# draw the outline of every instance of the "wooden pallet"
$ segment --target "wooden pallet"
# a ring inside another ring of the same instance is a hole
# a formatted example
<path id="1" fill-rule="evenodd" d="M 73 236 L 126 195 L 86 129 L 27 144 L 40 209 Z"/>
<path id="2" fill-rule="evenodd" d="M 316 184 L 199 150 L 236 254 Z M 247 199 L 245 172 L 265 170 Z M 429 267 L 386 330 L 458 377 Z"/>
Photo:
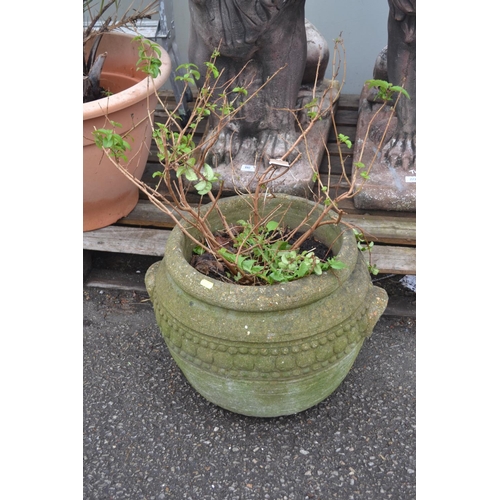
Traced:
<path id="1" fill-rule="evenodd" d="M 340 206 L 350 215 L 342 219 L 361 228 L 367 237 L 375 243 L 372 255 L 372 262 L 377 265 L 381 273 L 416 275 L 416 213 L 356 210 L 351 200 L 347 200 Z M 162 256 L 167 239 L 173 226 L 173 221 L 141 197 L 137 206 L 129 215 L 111 226 L 97 230 L 83 233 L 83 250 L 155 256 Z M 357 115 L 359 96 L 346 95 L 341 97 L 336 112 L 337 131 L 354 139 L 356 133 Z M 329 154 L 324 157 L 320 167 L 320 175 L 324 176 L 328 173 L 329 164 L 333 176 L 340 176 L 341 169 L 339 155 L 333 132 L 329 139 L 328 148 Z M 150 178 L 152 173 L 159 169 L 153 148 L 143 179 Z M 347 158 L 345 165 L 349 172 L 353 160 L 349 156 L 349 149 L 344 151 Z M 172 99 L 171 95 L 165 95 L 165 99 Z"/>

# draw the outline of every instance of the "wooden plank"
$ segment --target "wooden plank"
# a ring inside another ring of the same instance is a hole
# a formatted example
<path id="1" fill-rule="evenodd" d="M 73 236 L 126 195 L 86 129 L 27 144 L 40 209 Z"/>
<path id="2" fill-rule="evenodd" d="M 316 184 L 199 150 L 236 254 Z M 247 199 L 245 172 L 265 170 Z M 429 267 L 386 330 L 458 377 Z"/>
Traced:
<path id="1" fill-rule="evenodd" d="M 358 111 L 360 94 L 347 94 L 341 93 L 339 100 L 338 109 L 348 109 L 353 110 L 357 112 Z"/>
<path id="2" fill-rule="evenodd" d="M 171 231 L 162 229 L 147 229 L 127 227 L 111 226 L 101 229 L 84 233 L 84 250 L 93 250 L 156 256 L 163 256 L 167 239 Z M 403 247 L 379 245 L 375 245 L 372 254 L 372 261 L 379 269 L 383 273 L 406 274 L 416 274 L 416 249 L 412 247 Z"/>
<path id="3" fill-rule="evenodd" d="M 349 137 L 354 143 L 354 139 L 356 132 L 357 128 L 355 124 L 345 125 L 340 124 L 336 122 L 337 128 L 337 132 L 345 135 Z M 330 144 L 335 144 L 337 140 L 335 133 L 335 131 L 332 126 L 328 140 Z"/>
<path id="4" fill-rule="evenodd" d="M 343 217 L 343 221 L 360 229 L 364 232 L 367 241 L 397 245 L 401 245 L 416 246 L 416 221 L 394 217 L 349 214 Z"/>
<path id="5" fill-rule="evenodd" d="M 127 253 L 144 255 L 163 256 L 166 243 L 170 230 L 149 229 L 113 226 L 109 226 L 100 229 L 83 233 L 83 246 L 84 250 L 92 250 L 122 253 Z"/>
<path id="6" fill-rule="evenodd" d="M 380 245 L 374 245 L 371 256 L 373 265 L 374 263 L 382 274 L 395 274 L 416 275 L 416 247 L 396 247 Z"/>
<path id="7" fill-rule="evenodd" d="M 160 210 L 147 200 L 139 200 L 138 203 L 132 212 L 127 216 L 117 221 L 117 224 L 129 226 L 149 226 L 153 228 L 160 228 L 171 229 L 175 226 L 175 222 L 173 218 Z"/>
<path id="8" fill-rule="evenodd" d="M 341 92 L 339 99 L 338 106 L 339 109 L 351 109 L 358 110 L 360 94 L 347 94 Z M 175 97 L 172 90 L 162 90 L 158 92 L 161 101 L 166 103 L 170 106 L 175 106 Z M 196 99 L 197 93 L 197 89 L 194 89 L 193 94 L 193 99 Z"/>
<path id="9" fill-rule="evenodd" d="M 335 114 L 335 119 L 337 126 L 348 125 L 357 125 L 358 113 L 353 111 L 349 109 L 338 109 Z"/>
<path id="10" fill-rule="evenodd" d="M 367 239 L 375 242 L 402 245 L 416 245 L 416 221 L 403 219 L 398 217 L 374 216 L 363 214 L 348 214 L 342 219 L 347 223 L 351 224 L 359 228 L 364 232 Z M 169 216 L 159 210 L 146 200 L 139 200 L 138 204 L 128 216 L 119 220 L 118 224 L 130 226 L 147 226 L 170 229 L 174 227 L 174 220 Z"/>

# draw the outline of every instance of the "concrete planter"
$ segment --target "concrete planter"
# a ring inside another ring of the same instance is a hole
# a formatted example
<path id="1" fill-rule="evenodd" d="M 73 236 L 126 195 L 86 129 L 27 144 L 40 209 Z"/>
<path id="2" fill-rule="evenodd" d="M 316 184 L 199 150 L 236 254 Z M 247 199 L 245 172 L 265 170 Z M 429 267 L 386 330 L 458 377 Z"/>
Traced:
<path id="1" fill-rule="evenodd" d="M 131 212 L 137 204 L 139 196 L 138 188 L 118 170 L 99 148 L 95 145 L 92 133 L 96 128 L 112 128 L 109 119 L 119 123 L 123 126 L 116 131 L 130 143 L 132 150 L 127 152 L 128 161 L 125 167 L 138 179 L 142 178 L 148 158 L 152 134 L 152 129 L 148 115 L 158 105 L 154 88 L 159 89 L 167 80 L 171 71 L 171 62 L 168 54 L 161 46 L 162 56 L 161 74 L 153 79 L 135 67 L 139 58 L 139 42 L 132 42 L 134 36 L 118 32 L 104 33 L 99 48 L 99 53 L 108 53 L 101 77 L 101 85 L 112 92 L 112 96 L 83 104 L 83 231 L 89 231 L 110 225 Z M 91 39 L 85 46 L 86 56 L 92 44 Z"/>
<path id="2" fill-rule="evenodd" d="M 366 337 L 370 335 L 387 304 L 387 295 L 385 291 L 372 285 L 366 264 L 358 249 L 352 231 L 344 226 L 323 226 L 315 235 L 326 244 L 335 240 L 334 250 L 348 267 L 342 270 L 304 278 L 290 283 L 256 287 L 222 283 L 200 274 L 188 264 L 194 244 L 176 227 L 168 239 L 164 259 L 151 267 L 146 276 L 146 286 L 153 303 L 158 324 L 172 356 L 192 386 L 208 400 L 228 410 L 249 416 L 272 417 L 300 412 L 322 401 L 336 389 L 348 373 Z M 290 206 L 284 220 L 290 227 L 296 227 L 313 205 L 309 200 L 285 195 L 279 195 L 266 203 L 266 212 L 282 206 L 273 218 L 279 221 L 283 212 Z M 221 208 L 231 222 L 248 218 L 248 205 L 243 196 L 220 200 Z M 212 221 L 216 229 L 217 217 L 214 213 Z"/>

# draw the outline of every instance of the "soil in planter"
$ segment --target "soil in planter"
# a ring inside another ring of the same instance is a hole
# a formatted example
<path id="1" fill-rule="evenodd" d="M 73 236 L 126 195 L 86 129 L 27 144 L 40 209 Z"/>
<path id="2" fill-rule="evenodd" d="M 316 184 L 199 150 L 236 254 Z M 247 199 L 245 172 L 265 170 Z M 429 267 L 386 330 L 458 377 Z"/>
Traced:
<path id="1" fill-rule="evenodd" d="M 212 255 L 208 253 L 200 254 L 193 254 L 190 264 L 199 272 L 219 281 L 235 284 L 246 284 L 250 286 L 267 285 L 262 281 L 256 281 L 253 283 L 240 283 L 229 277 L 230 273 L 229 269 L 223 261 L 219 261 Z M 297 253 L 301 253 L 305 251 L 314 251 L 314 254 L 323 262 L 334 255 L 330 248 L 312 236 L 303 242 L 301 246 L 297 249 Z M 292 244 L 299 239 L 303 233 L 296 233 L 287 241 Z M 229 237 L 223 233 L 218 233 L 217 237 L 230 241 Z M 286 239 L 290 231 L 288 228 L 280 239 Z"/>

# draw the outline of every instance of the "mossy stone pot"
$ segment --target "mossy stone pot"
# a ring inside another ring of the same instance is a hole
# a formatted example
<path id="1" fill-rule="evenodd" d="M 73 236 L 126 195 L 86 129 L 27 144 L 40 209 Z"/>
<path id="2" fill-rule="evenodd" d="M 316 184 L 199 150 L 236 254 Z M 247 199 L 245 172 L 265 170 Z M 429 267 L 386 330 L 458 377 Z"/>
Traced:
<path id="1" fill-rule="evenodd" d="M 147 290 L 151 298 L 158 324 L 171 354 L 189 382 L 201 395 L 216 405 L 239 414 L 261 417 L 273 417 L 297 413 L 313 406 L 331 395 L 347 375 L 367 337 L 384 311 L 388 300 L 386 291 L 372 285 L 365 260 L 358 249 L 352 230 L 341 224 L 320 227 L 314 234 L 317 238 L 327 244 L 333 243 L 334 251 L 346 265 L 345 269 L 306 277 L 289 283 L 264 286 L 245 286 L 220 282 L 198 272 L 189 264 L 194 243 L 176 226 L 168 239 L 164 259 L 149 268 L 145 278 Z M 263 213 L 274 211 L 273 220 L 283 220 L 286 226 L 297 227 L 314 205 L 310 200 L 286 195 L 279 195 L 266 201 Z M 221 199 L 218 204 L 230 223 L 249 218 L 249 205 L 245 195 Z M 222 227 L 214 210 L 210 220 L 214 230 Z"/>

